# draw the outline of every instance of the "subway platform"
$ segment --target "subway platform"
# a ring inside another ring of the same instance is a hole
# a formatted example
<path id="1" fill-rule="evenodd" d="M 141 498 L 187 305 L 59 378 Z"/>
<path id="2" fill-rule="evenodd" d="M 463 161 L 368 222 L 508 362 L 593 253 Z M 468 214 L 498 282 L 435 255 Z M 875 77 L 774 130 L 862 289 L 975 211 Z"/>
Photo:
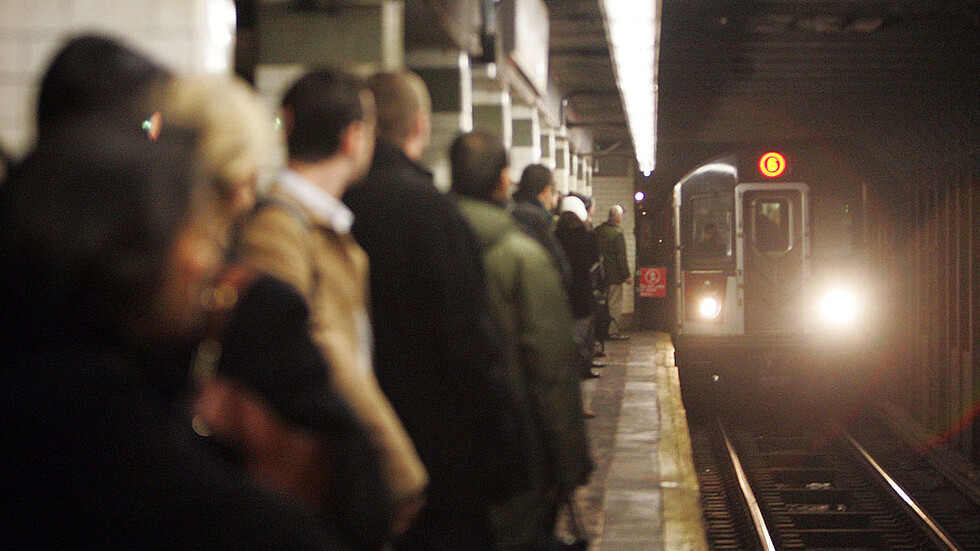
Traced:
<path id="1" fill-rule="evenodd" d="M 583 404 L 596 412 L 596 416 L 586 421 L 595 468 L 589 484 L 578 490 L 575 500 L 578 515 L 590 539 L 589 551 L 703 551 L 708 549 L 702 520 L 697 479 L 693 464 L 689 434 L 673 359 L 673 348 L 668 334 L 655 332 L 637 332 L 628 340 L 606 342 L 606 356 L 598 359 L 607 365 L 598 369 L 602 377 L 583 382 Z"/>

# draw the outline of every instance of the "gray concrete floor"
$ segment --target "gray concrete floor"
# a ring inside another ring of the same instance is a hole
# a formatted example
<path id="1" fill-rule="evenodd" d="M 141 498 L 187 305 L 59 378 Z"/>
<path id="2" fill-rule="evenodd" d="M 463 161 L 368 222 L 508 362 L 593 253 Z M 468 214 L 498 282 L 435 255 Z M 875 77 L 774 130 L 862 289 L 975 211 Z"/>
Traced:
<path id="1" fill-rule="evenodd" d="M 596 417 L 586 421 L 595 468 L 589 484 L 576 493 L 576 509 L 589 537 L 591 551 L 632 551 L 636 550 L 707 551 L 685 412 L 681 402 L 669 335 L 652 332 L 633 333 L 630 341 L 607 341 L 600 378 L 582 382 L 585 407 L 596 411 Z M 563 519 L 561 531 L 567 531 L 567 519 Z"/>

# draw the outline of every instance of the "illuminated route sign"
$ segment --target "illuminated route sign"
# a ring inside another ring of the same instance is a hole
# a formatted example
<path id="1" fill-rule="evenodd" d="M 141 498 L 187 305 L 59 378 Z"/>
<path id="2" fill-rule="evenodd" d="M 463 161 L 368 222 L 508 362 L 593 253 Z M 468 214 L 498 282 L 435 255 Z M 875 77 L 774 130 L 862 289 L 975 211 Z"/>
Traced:
<path id="1" fill-rule="evenodd" d="M 771 178 L 779 177 L 786 169 L 786 161 L 784 156 L 777 152 L 768 152 L 760 157 L 759 164 L 759 169 L 762 175 Z"/>

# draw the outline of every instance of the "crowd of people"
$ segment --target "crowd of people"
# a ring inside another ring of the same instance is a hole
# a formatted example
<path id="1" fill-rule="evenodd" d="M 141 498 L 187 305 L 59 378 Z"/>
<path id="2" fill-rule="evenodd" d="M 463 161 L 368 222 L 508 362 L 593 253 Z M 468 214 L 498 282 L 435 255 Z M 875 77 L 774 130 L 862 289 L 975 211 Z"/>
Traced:
<path id="1" fill-rule="evenodd" d="M 298 79 L 281 98 L 281 137 L 263 100 L 241 79 L 178 75 L 116 39 L 86 34 L 69 40 L 46 69 L 37 102 L 37 140 L 31 151 L 6 169 L 0 189 L 0 287 L 7 309 L 0 330 L 4 353 L 0 384 L 4 450 L 0 470 L 5 496 L 0 544 L 3 548 L 449 550 L 531 550 L 552 548 L 559 509 L 592 472 L 579 380 L 593 376 L 605 283 L 622 286 L 622 274 L 603 279 L 605 232 L 591 232 L 585 197 L 568 196 L 559 203 L 551 170 L 538 164 L 525 169 L 512 202 L 507 153 L 498 137 L 480 132 L 461 134 L 450 147 L 451 193 L 438 192 L 421 160 L 429 144 L 431 104 L 424 82 L 410 71 L 381 72 L 365 80 L 339 69 L 316 69 Z M 285 143 L 286 160 L 268 184 L 261 178 L 280 143 Z"/>

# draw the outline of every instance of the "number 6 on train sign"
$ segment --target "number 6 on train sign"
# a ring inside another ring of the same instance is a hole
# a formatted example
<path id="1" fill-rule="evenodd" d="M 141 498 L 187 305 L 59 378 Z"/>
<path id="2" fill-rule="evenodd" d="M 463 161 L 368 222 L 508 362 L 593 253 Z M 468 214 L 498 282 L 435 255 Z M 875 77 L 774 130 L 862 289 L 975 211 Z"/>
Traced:
<path id="1" fill-rule="evenodd" d="M 667 268 L 647 268 L 639 268 L 638 287 L 638 296 L 641 297 L 666 298 L 667 272 Z"/>
<path id="2" fill-rule="evenodd" d="M 762 175 L 770 178 L 774 178 L 783 174 L 787 167 L 786 160 L 783 155 L 774 151 L 766 153 L 759 158 L 759 169 Z"/>

